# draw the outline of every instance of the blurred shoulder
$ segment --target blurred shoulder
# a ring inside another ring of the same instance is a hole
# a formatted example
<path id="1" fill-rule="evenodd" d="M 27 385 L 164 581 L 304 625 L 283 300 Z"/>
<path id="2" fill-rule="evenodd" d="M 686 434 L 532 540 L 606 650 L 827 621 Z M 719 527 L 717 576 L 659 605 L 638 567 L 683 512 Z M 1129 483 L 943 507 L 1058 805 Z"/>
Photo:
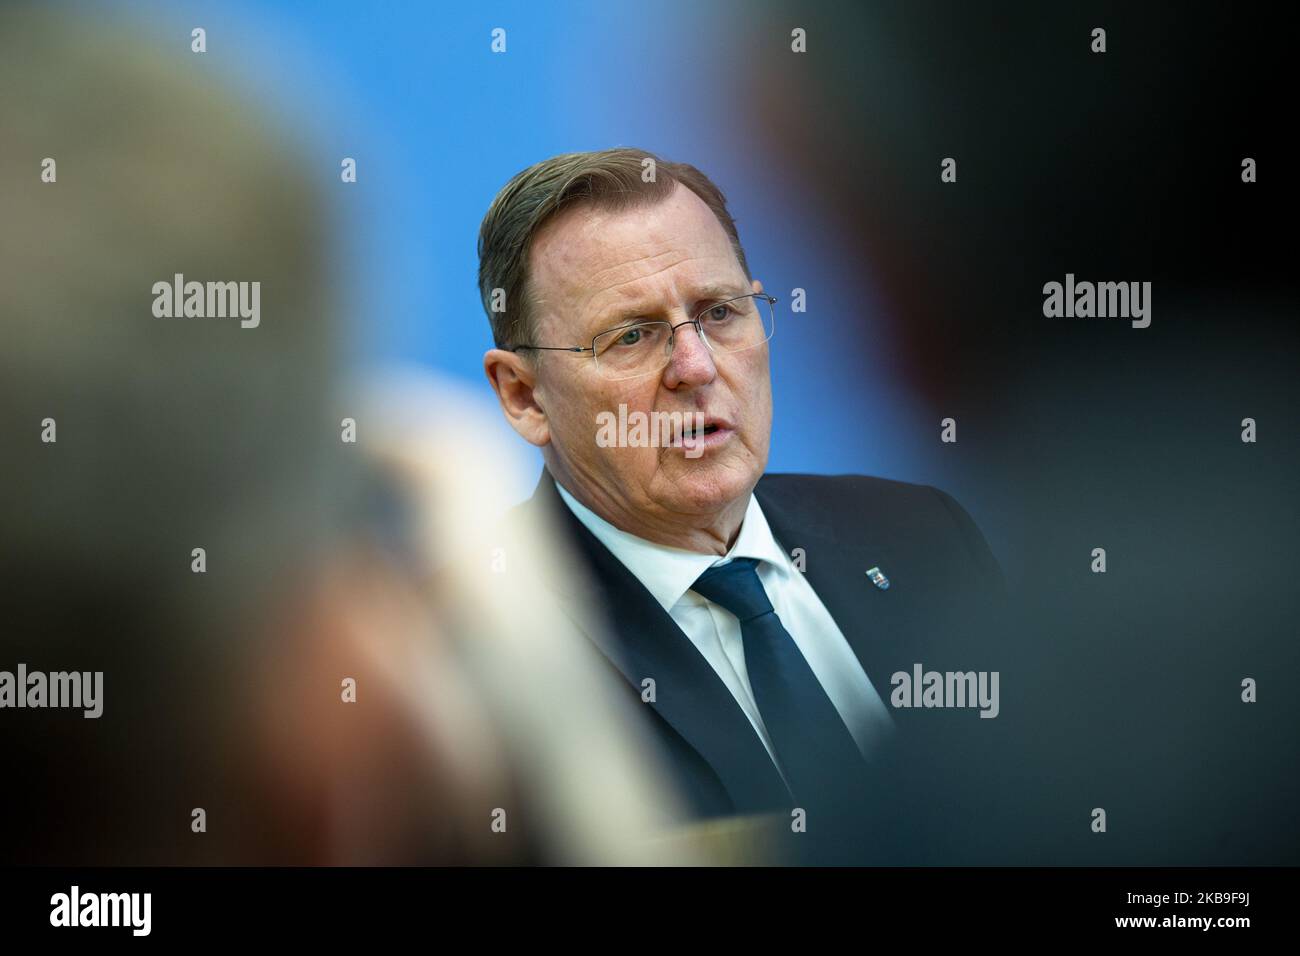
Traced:
<path id="1" fill-rule="evenodd" d="M 848 508 L 887 511 L 901 507 L 929 510 L 945 504 L 944 499 L 953 500 L 934 486 L 865 475 L 852 474 L 828 475 L 782 473 L 763 475 L 755 489 L 761 498 L 769 499 L 783 505 L 799 505 L 824 508 L 839 503 Z"/>
<path id="2" fill-rule="evenodd" d="M 833 536 L 851 538 L 866 536 L 878 541 L 893 541 L 911 548 L 959 551 L 978 566 L 981 574 L 1000 580 L 1000 568 L 984 536 L 965 508 L 951 495 L 935 486 L 864 475 L 764 474 L 754 491 L 770 520 L 788 527 L 795 525 L 821 528 Z"/>

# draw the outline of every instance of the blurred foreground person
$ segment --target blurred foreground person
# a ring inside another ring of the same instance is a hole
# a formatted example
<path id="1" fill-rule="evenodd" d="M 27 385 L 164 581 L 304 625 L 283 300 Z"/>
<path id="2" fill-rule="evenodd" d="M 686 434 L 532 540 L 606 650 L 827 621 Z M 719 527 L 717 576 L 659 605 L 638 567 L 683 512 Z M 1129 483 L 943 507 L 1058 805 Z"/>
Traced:
<path id="1" fill-rule="evenodd" d="M 0 672 L 51 675 L 101 675 L 94 717 L 24 683 L 0 713 L 5 770 L 0 860 L 44 864 L 690 863 L 714 858 L 698 849 L 715 834 L 673 830 L 675 801 L 654 761 L 589 674 L 552 605 L 508 574 L 481 574 L 490 561 L 565 570 L 564 558 L 539 531 L 495 548 L 477 517 L 504 510 L 500 456 L 485 446 L 456 400 L 426 383 L 381 378 L 379 389 L 351 389 L 341 363 L 328 213 L 305 183 L 311 158 L 177 54 L 167 55 L 134 24 L 117 26 L 21 4 L 0 12 L 0 121 L 7 147 L 0 155 L 0 316 L 0 432 L 5 462 L 0 510 Z M 211 283 L 222 283 L 228 309 L 213 315 Z"/>

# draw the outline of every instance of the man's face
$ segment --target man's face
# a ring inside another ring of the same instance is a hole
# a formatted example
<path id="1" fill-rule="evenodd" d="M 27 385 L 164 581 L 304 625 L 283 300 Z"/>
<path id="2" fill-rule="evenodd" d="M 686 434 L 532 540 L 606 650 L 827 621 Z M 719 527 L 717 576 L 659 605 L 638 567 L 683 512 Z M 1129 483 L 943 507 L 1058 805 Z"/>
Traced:
<path id="1" fill-rule="evenodd" d="M 768 344 L 732 353 L 713 353 L 700 339 L 693 325 L 677 328 L 671 356 L 663 371 L 627 381 L 603 378 L 590 353 L 545 352 L 538 362 L 534 394 L 545 418 L 550 443 L 545 452 L 550 467 L 571 490 L 626 530 L 670 528 L 677 524 L 700 525 L 726 507 L 745 500 L 766 467 L 772 415 Z M 761 282 L 748 282 L 725 231 L 702 200 L 679 184 L 669 198 L 656 204 L 615 211 L 579 207 L 561 214 L 538 233 L 531 251 L 531 284 L 538 322 L 538 345 L 589 345 L 596 333 L 642 319 L 663 319 L 675 325 L 687 321 L 714 303 L 761 290 Z M 701 447 L 600 447 L 597 441 L 600 412 L 617 414 L 622 403 L 631 414 L 703 413 L 706 424 L 716 426 Z"/>

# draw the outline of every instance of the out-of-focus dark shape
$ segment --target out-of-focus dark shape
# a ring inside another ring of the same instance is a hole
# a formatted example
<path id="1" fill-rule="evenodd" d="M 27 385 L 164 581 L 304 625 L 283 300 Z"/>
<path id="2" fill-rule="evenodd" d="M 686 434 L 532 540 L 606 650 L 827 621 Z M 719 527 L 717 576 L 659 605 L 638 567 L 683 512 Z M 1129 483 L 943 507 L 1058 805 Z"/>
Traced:
<path id="1" fill-rule="evenodd" d="M 330 260 L 331 215 L 306 183 L 311 150 L 224 89 L 182 52 L 164 53 L 142 24 L 111 22 L 84 8 L 74 16 L 31 4 L 0 11 L 0 216 L 0 437 L 4 460 L 0 520 L 0 670 L 103 671 L 103 716 L 90 721 L 74 710 L 30 709 L 0 712 L 5 769 L 0 860 L 45 864 L 655 862 L 696 860 L 696 850 L 672 843 L 673 796 L 584 677 L 589 663 L 567 643 L 563 619 L 535 595 L 510 591 L 490 571 L 489 514 L 509 503 L 493 493 L 504 466 L 496 451 L 467 432 L 455 397 L 352 388 L 340 358 L 339 264 Z M 153 313 L 154 286 L 182 273 L 190 281 L 261 282 L 260 323 L 245 329 L 237 318 L 160 318 Z M 507 560 L 563 566 L 549 541 L 515 542 Z M 341 421 L 358 418 L 358 442 L 341 442 Z M 57 181 L 41 181 L 43 158 L 56 159 Z M 194 809 L 206 812 L 206 833 L 191 830 Z M 42 442 L 43 420 L 54 420 L 57 442 Z M 355 680 L 356 703 L 343 702 L 344 679 Z M 206 571 L 192 570 L 194 548 L 206 551 Z"/>

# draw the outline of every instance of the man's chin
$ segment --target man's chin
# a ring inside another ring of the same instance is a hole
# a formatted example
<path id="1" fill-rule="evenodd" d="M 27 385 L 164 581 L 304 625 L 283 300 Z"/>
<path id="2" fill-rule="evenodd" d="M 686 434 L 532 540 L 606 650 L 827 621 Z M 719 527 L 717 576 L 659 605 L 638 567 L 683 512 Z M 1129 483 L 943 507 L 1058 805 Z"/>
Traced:
<path id="1" fill-rule="evenodd" d="M 668 469 L 668 486 L 665 490 L 671 501 L 671 510 L 681 513 L 698 514 L 714 513 L 750 493 L 760 476 L 748 468 L 740 468 L 736 462 L 709 461 L 705 459 L 687 460 L 677 463 L 677 467 Z"/>

